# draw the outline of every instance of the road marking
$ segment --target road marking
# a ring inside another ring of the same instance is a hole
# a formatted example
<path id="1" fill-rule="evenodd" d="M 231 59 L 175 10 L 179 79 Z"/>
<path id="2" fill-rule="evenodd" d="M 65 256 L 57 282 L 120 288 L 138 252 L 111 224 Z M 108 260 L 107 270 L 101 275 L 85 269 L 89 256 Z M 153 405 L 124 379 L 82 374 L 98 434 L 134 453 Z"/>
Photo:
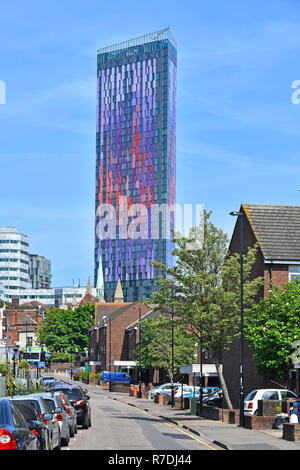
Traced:
<path id="1" fill-rule="evenodd" d="M 135 405 L 125 403 L 114 399 L 116 402 L 124 405 L 130 407 L 135 407 L 135 409 L 141 412 L 146 415 L 151 416 L 149 417 L 154 418 L 159 421 L 162 422 L 168 426 L 172 427 L 184 434 L 188 436 L 192 439 L 211 449 L 212 450 L 219 450 L 215 448 L 204 442 L 192 435 L 183 430 L 177 426 L 175 425 L 164 422 L 163 419 L 160 418 L 135 406 Z M 108 398 L 112 399 L 113 398 L 107 397 Z"/>

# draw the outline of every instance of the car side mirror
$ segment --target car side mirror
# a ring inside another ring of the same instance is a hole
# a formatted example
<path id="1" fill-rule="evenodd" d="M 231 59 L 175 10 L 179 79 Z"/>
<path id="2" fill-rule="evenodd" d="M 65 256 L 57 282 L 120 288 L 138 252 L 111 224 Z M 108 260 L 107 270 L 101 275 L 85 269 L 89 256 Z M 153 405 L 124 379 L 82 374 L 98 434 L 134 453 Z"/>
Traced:
<path id="1" fill-rule="evenodd" d="M 52 415 L 49 413 L 44 413 L 42 419 L 46 421 L 50 421 L 52 419 Z"/>
<path id="2" fill-rule="evenodd" d="M 56 409 L 55 407 L 55 413 L 61 413 L 62 411 L 61 407 L 57 407 Z"/>
<path id="3" fill-rule="evenodd" d="M 35 422 L 31 421 L 29 421 L 28 424 L 29 430 L 31 431 L 37 428 L 37 424 Z"/>
<path id="4" fill-rule="evenodd" d="M 90 396 L 88 395 L 86 395 L 86 399 L 89 400 L 90 398 Z"/>

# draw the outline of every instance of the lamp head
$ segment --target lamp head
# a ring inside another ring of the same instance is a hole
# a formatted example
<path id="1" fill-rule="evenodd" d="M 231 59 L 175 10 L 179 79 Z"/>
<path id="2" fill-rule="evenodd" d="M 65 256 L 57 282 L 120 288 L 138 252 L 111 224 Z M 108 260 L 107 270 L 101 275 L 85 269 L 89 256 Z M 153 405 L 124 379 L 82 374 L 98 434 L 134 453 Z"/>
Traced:
<path id="1" fill-rule="evenodd" d="M 241 212 L 235 211 L 233 211 L 228 214 L 232 216 L 238 216 L 236 217 L 243 216 L 243 213 Z"/>

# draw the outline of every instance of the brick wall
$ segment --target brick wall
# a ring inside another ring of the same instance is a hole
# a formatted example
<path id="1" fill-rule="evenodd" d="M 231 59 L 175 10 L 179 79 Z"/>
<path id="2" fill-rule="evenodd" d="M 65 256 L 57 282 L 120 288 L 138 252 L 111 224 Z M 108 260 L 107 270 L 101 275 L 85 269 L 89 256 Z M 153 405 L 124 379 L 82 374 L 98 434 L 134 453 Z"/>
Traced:
<path id="1" fill-rule="evenodd" d="M 110 333 L 109 329 L 111 325 L 111 361 L 128 360 L 127 353 L 127 346 L 125 340 L 125 333 L 126 329 L 130 324 L 139 319 L 139 310 L 133 307 L 140 307 L 142 316 L 151 309 L 140 302 L 128 306 L 128 308 L 119 315 L 112 319 L 107 331 L 107 351 L 110 351 Z M 138 340 L 138 334 L 137 336 L 137 342 Z"/>
<path id="2" fill-rule="evenodd" d="M 3 337 L 5 337 L 7 333 L 7 317 L 9 322 L 9 345 L 13 345 L 15 342 L 19 340 L 19 331 L 26 332 L 26 325 L 22 324 L 26 319 L 32 318 L 33 322 L 40 323 L 42 320 L 42 316 L 40 310 L 37 308 L 29 309 L 25 309 L 20 306 L 15 305 L 15 309 L 7 309 L 3 311 L 4 320 L 3 323 Z M 31 324 L 27 323 L 27 332 L 29 329 L 36 328 L 35 323 Z"/>
<path id="3" fill-rule="evenodd" d="M 134 335 L 128 335 L 126 328 L 139 319 L 139 306 L 141 309 L 141 317 L 151 309 L 141 302 L 135 302 L 137 303 L 128 304 L 127 308 L 122 308 L 122 304 L 120 304 L 120 311 L 115 310 L 108 318 L 106 326 L 100 326 L 90 332 L 91 343 L 93 350 L 92 360 L 99 361 L 104 365 L 98 366 L 103 370 L 109 370 L 109 362 L 133 360 L 132 354 L 137 342 L 139 341 L 139 331 Z M 118 371 L 118 367 L 111 366 L 111 371 Z"/>

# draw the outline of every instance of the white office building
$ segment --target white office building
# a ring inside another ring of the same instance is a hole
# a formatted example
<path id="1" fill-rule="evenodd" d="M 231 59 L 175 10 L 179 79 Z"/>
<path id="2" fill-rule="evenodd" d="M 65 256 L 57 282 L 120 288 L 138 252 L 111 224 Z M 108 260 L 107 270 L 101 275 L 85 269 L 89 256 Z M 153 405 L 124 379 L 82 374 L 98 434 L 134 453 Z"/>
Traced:
<path id="1" fill-rule="evenodd" d="M 29 240 L 27 236 L 19 233 L 17 229 L 13 227 L 8 227 L 4 228 L 0 228 L 0 283 L 4 286 L 5 294 L 9 298 L 13 297 L 21 291 L 30 288 L 31 284 L 29 272 Z"/>
<path id="2" fill-rule="evenodd" d="M 36 255 L 30 255 L 29 250 L 29 240 L 28 236 L 22 234 L 14 227 L 5 227 L 0 229 L 0 299 L 4 301 L 11 302 L 12 297 L 19 297 L 20 303 L 29 302 L 34 300 L 40 302 L 49 307 L 54 307 L 56 303 L 59 307 L 71 303 L 79 303 L 88 291 L 96 298 L 96 289 L 91 287 L 89 283 L 86 287 L 75 286 L 51 288 L 51 261 L 43 257 Z M 42 261 L 45 265 L 41 266 Z"/>

